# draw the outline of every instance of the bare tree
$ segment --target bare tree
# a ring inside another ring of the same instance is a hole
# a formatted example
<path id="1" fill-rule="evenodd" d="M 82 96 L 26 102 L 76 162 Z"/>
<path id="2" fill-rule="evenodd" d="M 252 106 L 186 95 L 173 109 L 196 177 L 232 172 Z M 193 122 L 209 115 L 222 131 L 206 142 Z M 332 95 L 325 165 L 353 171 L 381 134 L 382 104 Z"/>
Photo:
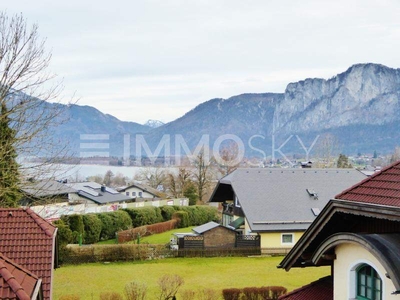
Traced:
<path id="1" fill-rule="evenodd" d="M 189 170 L 187 168 L 183 167 L 179 167 L 178 172 L 178 174 L 174 174 L 173 172 L 169 172 L 167 175 L 168 179 L 167 182 L 169 190 L 173 197 L 177 198 L 185 196 L 184 195 L 184 193 L 187 186 L 191 181 L 191 174 Z"/>
<path id="2" fill-rule="evenodd" d="M 62 88 L 61 82 L 54 82 L 55 75 L 47 71 L 52 54 L 45 52 L 45 40 L 40 40 L 38 32 L 38 26 L 34 25 L 29 29 L 26 21 L 21 14 L 9 17 L 4 12 L 0 12 L 0 118 L 1 130 L 0 157 L 4 160 L 8 159 L 12 163 L 4 164 L 3 169 L 5 175 L 12 179 L 8 182 L 4 181 L 0 182 L 0 195 L 5 195 L 11 191 L 15 191 L 15 186 L 20 184 L 23 178 L 32 178 L 43 172 L 44 166 L 49 166 L 54 160 L 48 159 L 64 151 L 64 147 L 54 147 L 50 132 L 52 127 L 62 121 L 62 105 L 49 105 L 46 101 L 55 101 Z M 48 157 L 45 161 L 34 165 L 30 165 L 28 170 L 25 165 L 15 169 L 16 154 L 20 157 L 42 155 Z"/>
<path id="3" fill-rule="evenodd" d="M 337 137 L 332 134 L 328 133 L 319 139 L 316 149 L 317 165 L 318 167 L 331 168 L 335 166 L 335 162 L 334 161 L 337 156 L 338 156 L 339 152 L 339 142 L 337 138 Z"/>
<path id="4" fill-rule="evenodd" d="M 214 163 L 214 159 L 212 157 L 208 157 L 206 151 L 200 151 L 198 155 L 192 160 L 193 172 L 193 180 L 197 188 L 198 197 L 199 201 L 204 201 L 208 189 L 211 185 L 213 178 L 213 172 L 212 167 Z"/>
<path id="5" fill-rule="evenodd" d="M 240 161 L 243 156 L 244 155 L 243 150 L 239 149 L 239 147 L 237 143 L 232 142 L 227 145 L 223 147 L 220 149 L 219 158 L 217 161 L 216 159 L 218 171 L 224 176 L 232 172 L 238 168 L 240 164 Z"/>
<path id="6" fill-rule="evenodd" d="M 160 185 L 164 186 L 167 180 L 167 177 L 166 170 L 162 168 L 158 167 L 147 167 L 142 169 L 139 173 L 135 175 L 134 180 L 143 182 L 145 184 L 156 189 Z"/>
<path id="7" fill-rule="evenodd" d="M 142 300 L 146 299 L 147 291 L 147 286 L 144 284 L 134 281 L 133 281 L 126 284 L 125 287 L 124 293 L 127 300 Z"/>

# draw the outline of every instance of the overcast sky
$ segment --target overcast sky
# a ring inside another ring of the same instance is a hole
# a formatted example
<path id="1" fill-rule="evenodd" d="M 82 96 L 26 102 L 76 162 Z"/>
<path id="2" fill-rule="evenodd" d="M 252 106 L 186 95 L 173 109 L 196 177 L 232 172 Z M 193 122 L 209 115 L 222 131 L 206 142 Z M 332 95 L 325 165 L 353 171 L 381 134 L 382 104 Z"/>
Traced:
<path id="1" fill-rule="evenodd" d="M 293 1 L 245 0 L 207 1 L 198 0 L 110 1 L 81 1 L 73 0 L 63 1 L 1 0 L 1 7 L 10 14 L 22 13 L 29 23 L 38 23 L 41 37 L 47 38 L 46 46 L 53 54 L 51 68 L 64 82 L 64 102 L 74 94 L 81 105 L 91 105 L 122 120 L 143 123 L 150 119 L 156 119 L 165 122 L 173 121 L 199 104 L 213 98 L 226 98 L 243 93 L 284 92 L 287 83 L 313 77 L 330 78 L 356 63 L 373 62 L 396 68 L 400 68 L 400 0 L 355 1 Z"/>

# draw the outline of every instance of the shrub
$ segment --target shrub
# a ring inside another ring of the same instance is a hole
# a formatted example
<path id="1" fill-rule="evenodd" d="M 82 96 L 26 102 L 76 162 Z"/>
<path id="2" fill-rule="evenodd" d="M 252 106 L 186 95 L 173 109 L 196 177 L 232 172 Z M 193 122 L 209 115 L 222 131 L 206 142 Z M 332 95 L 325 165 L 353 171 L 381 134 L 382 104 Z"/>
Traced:
<path id="1" fill-rule="evenodd" d="M 258 300 L 259 298 L 259 288 L 253 287 L 245 287 L 242 292 L 244 297 L 243 298 L 247 300 Z M 264 298 L 267 299 L 269 298 Z"/>
<path id="2" fill-rule="evenodd" d="M 97 243 L 100 239 L 100 235 L 102 227 L 102 223 L 100 219 L 98 218 L 96 214 L 86 214 L 81 218 L 83 218 L 84 228 L 85 231 L 84 236 L 84 243 L 87 244 L 92 244 Z"/>
<path id="3" fill-rule="evenodd" d="M 106 240 L 115 238 L 115 232 L 113 224 L 113 219 L 110 213 L 100 213 L 98 214 L 97 215 L 100 220 L 101 220 L 102 224 L 100 236 L 100 240 Z"/>
<path id="4" fill-rule="evenodd" d="M 173 215 L 176 211 L 176 209 L 172 206 L 165 206 L 161 207 L 161 214 L 164 221 L 166 221 L 171 220 Z"/>
<path id="5" fill-rule="evenodd" d="M 176 295 L 179 289 L 184 283 L 184 282 L 183 278 L 178 275 L 168 275 L 170 274 L 162 276 L 163 277 L 159 278 L 158 283 L 160 290 L 160 295 L 159 299 L 162 300 L 176 299 Z"/>
<path id="6" fill-rule="evenodd" d="M 59 258 L 59 262 L 62 263 L 64 258 L 67 254 L 68 250 L 66 246 L 70 243 L 74 242 L 73 241 L 73 235 L 71 230 L 62 220 L 58 220 L 53 222 L 54 225 L 58 228 L 57 233 L 57 240 L 58 246 L 59 252 L 58 250 Z"/>
<path id="7" fill-rule="evenodd" d="M 186 207 L 184 206 L 179 208 L 179 211 L 185 211 L 188 215 L 189 226 L 196 226 L 204 224 L 211 221 L 218 221 L 218 212 L 216 208 L 215 207 L 207 206 L 192 206 Z"/>
<path id="8" fill-rule="evenodd" d="M 163 221 L 163 218 L 161 213 L 161 209 L 158 207 L 144 207 L 142 208 L 138 208 L 124 209 L 129 215 L 132 221 L 132 226 L 134 227 L 138 227 L 151 224 L 158 223 Z"/>
<path id="9" fill-rule="evenodd" d="M 109 213 L 112 219 L 113 223 L 113 229 L 114 233 L 115 233 L 121 230 L 126 230 L 132 227 L 132 223 L 131 219 L 129 215 L 126 211 L 122 210 L 116 210 L 118 211 L 111 212 Z"/>
<path id="10" fill-rule="evenodd" d="M 134 281 L 130 282 L 125 285 L 125 291 L 124 289 L 126 299 L 129 300 L 142 300 L 146 299 L 147 290 L 147 286 L 144 284 Z"/>
<path id="11" fill-rule="evenodd" d="M 241 292 L 241 290 L 236 288 L 230 288 L 228 289 L 224 289 L 222 290 L 223 298 L 225 300 L 240 300 Z"/>
<path id="12" fill-rule="evenodd" d="M 100 294 L 100 300 L 123 300 L 123 296 L 122 298 L 121 294 L 114 292 L 104 292 Z"/>
<path id="13" fill-rule="evenodd" d="M 185 228 L 189 226 L 189 216 L 187 212 L 183 211 L 178 211 L 174 213 L 173 216 L 174 219 L 178 219 L 178 228 Z"/>
<path id="14" fill-rule="evenodd" d="M 270 294 L 271 299 L 275 299 L 273 300 L 280 298 L 278 297 L 287 293 L 287 289 L 285 287 L 279 286 L 272 286 L 271 285 L 270 290 L 271 296 Z"/>
<path id="15" fill-rule="evenodd" d="M 84 226 L 83 219 L 82 215 L 75 214 L 73 215 L 66 215 L 61 217 L 61 221 L 62 219 L 66 225 L 68 225 L 71 230 L 73 234 L 73 236 L 74 242 L 78 242 L 80 236 L 83 240 L 84 234 Z"/>

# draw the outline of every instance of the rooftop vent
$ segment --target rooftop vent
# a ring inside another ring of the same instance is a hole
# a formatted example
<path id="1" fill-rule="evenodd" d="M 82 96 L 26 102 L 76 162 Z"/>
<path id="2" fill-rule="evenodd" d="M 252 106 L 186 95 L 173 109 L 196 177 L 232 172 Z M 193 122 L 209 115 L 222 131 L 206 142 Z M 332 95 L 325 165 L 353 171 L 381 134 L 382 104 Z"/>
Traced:
<path id="1" fill-rule="evenodd" d="M 313 189 L 306 189 L 306 190 L 311 197 L 314 197 L 315 200 L 318 200 L 318 196 L 317 192 Z"/>

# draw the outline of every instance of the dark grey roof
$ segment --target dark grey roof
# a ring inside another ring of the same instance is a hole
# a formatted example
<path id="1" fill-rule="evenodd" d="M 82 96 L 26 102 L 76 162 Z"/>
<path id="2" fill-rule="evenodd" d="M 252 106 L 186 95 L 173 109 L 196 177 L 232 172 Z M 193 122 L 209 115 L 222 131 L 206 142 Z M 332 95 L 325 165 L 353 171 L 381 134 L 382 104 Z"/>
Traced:
<path id="1" fill-rule="evenodd" d="M 191 230 L 198 234 L 201 234 L 205 232 L 215 228 L 222 225 L 212 221 L 210 222 L 209 222 L 194 228 Z"/>
<path id="2" fill-rule="evenodd" d="M 42 180 L 44 181 L 39 181 L 31 183 L 32 182 L 25 183 L 21 190 L 32 197 L 38 198 L 49 197 L 53 197 L 59 195 L 63 195 L 73 193 L 77 194 L 77 191 L 67 186 L 66 185 L 55 180 Z"/>
<path id="3" fill-rule="evenodd" d="M 130 197 L 120 193 L 113 189 L 105 186 L 105 192 L 101 191 L 101 185 L 97 183 L 93 182 L 81 182 L 79 183 L 69 183 L 68 185 L 72 188 L 78 191 L 78 194 L 82 197 L 86 198 L 99 204 L 103 204 L 120 202 L 127 201 L 133 201 Z"/>
<path id="4" fill-rule="evenodd" d="M 244 169 L 238 169 L 220 180 L 210 200 L 215 203 L 224 200 L 234 200 L 229 192 L 230 188 L 238 199 L 251 229 L 255 232 L 272 231 L 302 231 L 308 228 L 316 216 L 314 212 L 322 209 L 336 194 L 366 178 L 365 174 L 353 169 L 314 169 L 310 168 L 284 169 L 262 168 L 248 168 Z M 219 189 L 224 191 L 222 194 Z"/>

